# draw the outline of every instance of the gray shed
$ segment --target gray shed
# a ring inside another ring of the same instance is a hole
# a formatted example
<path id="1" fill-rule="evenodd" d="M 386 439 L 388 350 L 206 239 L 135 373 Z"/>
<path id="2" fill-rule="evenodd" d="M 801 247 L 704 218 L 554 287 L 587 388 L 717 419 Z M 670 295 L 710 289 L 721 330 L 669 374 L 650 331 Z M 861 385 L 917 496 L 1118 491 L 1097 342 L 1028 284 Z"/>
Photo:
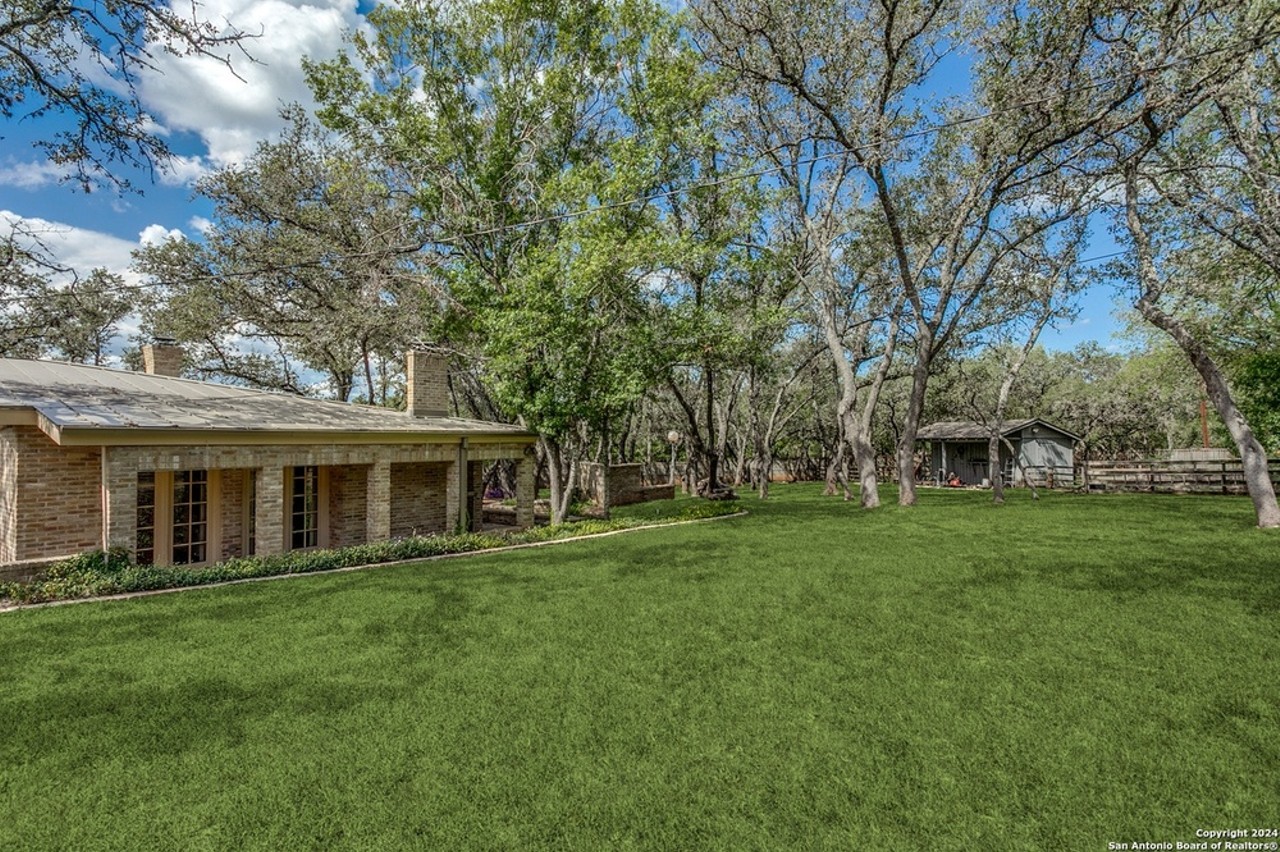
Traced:
<path id="1" fill-rule="evenodd" d="M 1020 465 L 1035 484 L 1071 484 L 1074 480 L 1074 445 L 1080 439 L 1076 435 L 1037 418 L 1030 418 L 1006 422 L 1000 434 L 1013 446 L 1019 465 L 1015 465 L 1007 447 L 1001 442 L 997 469 L 1001 471 L 1005 483 L 1023 484 Z M 944 485 L 949 474 L 954 472 L 965 485 L 989 484 L 991 476 L 987 425 L 975 422 L 939 422 L 920 428 L 917 439 L 931 444 L 931 482 Z"/>

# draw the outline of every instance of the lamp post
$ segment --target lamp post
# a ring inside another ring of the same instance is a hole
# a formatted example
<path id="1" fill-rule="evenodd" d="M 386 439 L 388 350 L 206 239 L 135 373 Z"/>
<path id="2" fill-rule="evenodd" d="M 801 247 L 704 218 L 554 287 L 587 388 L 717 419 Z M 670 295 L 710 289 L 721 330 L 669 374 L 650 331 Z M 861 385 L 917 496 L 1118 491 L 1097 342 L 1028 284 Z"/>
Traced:
<path id="1" fill-rule="evenodd" d="M 682 436 L 680 432 L 673 429 L 668 432 L 666 437 L 670 447 L 669 476 L 669 480 L 668 484 L 674 486 L 675 482 L 676 460 L 677 449 L 682 440 Z"/>

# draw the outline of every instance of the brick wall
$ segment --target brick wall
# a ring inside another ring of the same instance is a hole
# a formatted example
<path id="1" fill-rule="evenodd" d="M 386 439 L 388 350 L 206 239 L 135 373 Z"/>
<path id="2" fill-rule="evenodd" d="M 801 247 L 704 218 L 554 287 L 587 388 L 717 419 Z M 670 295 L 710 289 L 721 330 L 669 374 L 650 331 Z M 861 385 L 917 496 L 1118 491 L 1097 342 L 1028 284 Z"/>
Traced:
<path id="1" fill-rule="evenodd" d="M 137 476 L 141 471 L 222 470 L 220 521 L 223 535 L 216 554 L 223 558 L 243 553 L 246 546 L 244 483 L 251 470 L 258 470 L 255 518 L 257 554 L 279 552 L 284 546 L 283 468 L 295 465 L 316 465 L 329 468 L 330 490 L 328 507 L 331 547 L 366 542 L 369 519 L 376 513 L 368 495 L 378 496 L 384 514 L 395 506 L 396 535 L 452 529 L 458 508 L 456 476 L 449 473 L 458 456 L 457 444 L 402 444 L 263 446 L 160 446 L 89 448 L 59 447 L 34 426 L 0 428 L 0 564 L 68 555 L 100 547 L 104 526 L 111 546 L 136 547 Z M 524 458 L 525 443 L 479 444 L 467 450 L 471 459 Z M 413 499 L 387 488 L 375 488 L 368 471 L 400 467 L 402 485 Z M 472 518 L 479 516 L 481 494 L 477 483 L 486 461 L 471 462 L 477 486 L 472 505 Z"/>
<path id="2" fill-rule="evenodd" d="M 335 548 L 351 546 L 366 543 L 366 529 L 367 487 L 369 466 L 340 466 L 329 469 L 329 500 L 330 546 Z"/>
<path id="3" fill-rule="evenodd" d="M 446 355 L 423 351 L 409 351 L 406 361 L 406 411 L 412 416 L 447 416 L 450 409 L 447 377 L 448 359 Z"/>
<path id="4" fill-rule="evenodd" d="M 443 532 L 447 530 L 446 511 L 446 477 L 450 466 L 439 463 L 401 463 L 390 466 L 391 536 L 396 537 Z"/>
<path id="5" fill-rule="evenodd" d="M 597 463 L 580 463 L 578 470 L 578 486 L 592 502 L 604 509 L 657 499 L 671 499 L 674 495 L 674 489 L 668 485 L 645 486 L 643 475 L 643 464 L 619 464 L 606 467 Z"/>
<path id="6" fill-rule="evenodd" d="M 102 523 L 100 492 L 101 452 L 98 448 L 61 448 L 34 426 L 17 426 L 0 429 L 0 457 L 4 462 L 3 482 L 0 486 L 0 504 L 0 516 L 7 515 L 3 549 L 0 553 L 0 561 L 11 562 L 67 556 L 100 546 Z"/>
<path id="7" fill-rule="evenodd" d="M 247 546 L 245 522 L 245 491 L 249 471 L 242 469 L 221 470 L 220 496 L 221 540 L 219 551 L 219 558 L 224 559 L 245 555 Z"/>

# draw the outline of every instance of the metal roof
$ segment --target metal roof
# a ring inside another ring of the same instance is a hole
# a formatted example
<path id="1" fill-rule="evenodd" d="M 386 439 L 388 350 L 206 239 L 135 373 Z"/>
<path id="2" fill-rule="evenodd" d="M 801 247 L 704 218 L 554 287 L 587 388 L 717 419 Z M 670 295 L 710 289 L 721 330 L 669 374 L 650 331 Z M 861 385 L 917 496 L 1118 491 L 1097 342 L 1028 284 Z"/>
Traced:
<path id="1" fill-rule="evenodd" d="M 536 436 L 514 425 L 449 417 L 412 417 L 405 412 L 196 381 L 78 364 L 0 358 L 0 412 L 34 410 L 57 431 L 117 432 L 121 430 L 144 430 L 171 435 L 198 432 L 259 433 L 263 442 L 270 443 L 273 435 L 286 433 L 295 439 L 313 435 L 317 441 L 334 441 L 345 435 L 368 438 L 380 435 L 395 441 L 467 436 L 530 440 Z"/>
<path id="2" fill-rule="evenodd" d="M 989 438 L 989 428 L 986 424 L 970 421 L 948 421 L 931 424 L 919 429 L 917 433 L 917 439 L 932 441 L 983 441 Z M 1023 430 L 1032 425 L 1038 425 L 1061 434 L 1074 440 L 1079 440 L 1078 436 L 1068 431 L 1055 426 L 1037 418 L 1026 418 L 1017 420 L 1007 421 L 1000 433 L 1002 438 Z"/>

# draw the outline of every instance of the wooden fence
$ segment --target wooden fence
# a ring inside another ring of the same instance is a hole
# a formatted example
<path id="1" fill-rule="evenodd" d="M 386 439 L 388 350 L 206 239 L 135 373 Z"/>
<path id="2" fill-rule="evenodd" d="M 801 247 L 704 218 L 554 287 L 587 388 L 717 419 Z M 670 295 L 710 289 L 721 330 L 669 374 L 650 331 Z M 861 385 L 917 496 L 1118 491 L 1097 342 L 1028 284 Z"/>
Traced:
<path id="1" fill-rule="evenodd" d="M 1247 490 L 1241 462 L 1237 459 L 1227 460 L 1190 460 L 1096 461 L 1088 462 L 1078 476 L 1080 483 L 1088 482 L 1090 489 L 1102 490 L 1244 494 Z M 1280 483 L 1280 459 L 1272 458 L 1268 461 L 1272 483 Z"/>

